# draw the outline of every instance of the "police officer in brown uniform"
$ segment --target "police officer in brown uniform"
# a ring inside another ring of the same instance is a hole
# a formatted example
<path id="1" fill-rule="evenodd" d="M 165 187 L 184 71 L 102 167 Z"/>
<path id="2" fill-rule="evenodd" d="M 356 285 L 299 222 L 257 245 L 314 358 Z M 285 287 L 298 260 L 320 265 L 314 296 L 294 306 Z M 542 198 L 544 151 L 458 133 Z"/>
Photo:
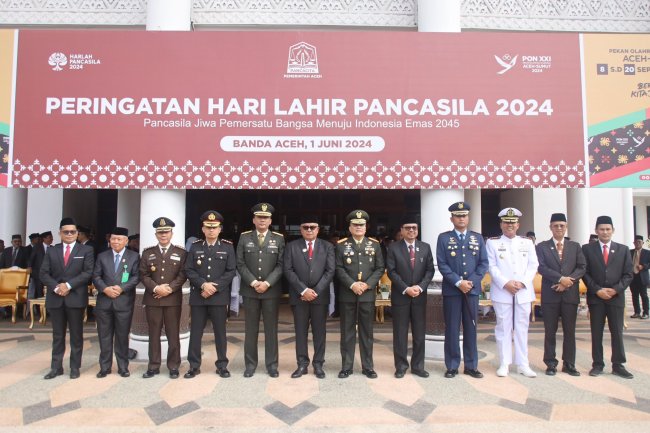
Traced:
<path id="1" fill-rule="evenodd" d="M 200 373 L 201 359 L 201 341 L 208 317 L 212 323 L 217 355 L 216 372 L 222 378 L 231 377 L 228 368 L 226 331 L 227 309 L 230 303 L 231 284 L 236 272 L 236 260 L 234 248 L 231 241 L 218 239 L 222 229 L 223 217 L 218 212 L 211 210 L 203 213 L 201 218 L 205 240 L 199 240 L 193 243 L 188 254 L 185 267 L 186 274 L 191 283 L 190 303 L 191 311 L 191 319 L 190 340 L 188 353 L 189 371 L 183 376 L 187 379 L 193 378 Z"/>
<path id="2" fill-rule="evenodd" d="M 153 223 L 158 244 L 143 250 L 139 268 L 140 278 L 145 288 L 143 303 L 148 324 L 149 338 L 149 361 L 147 371 L 143 374 L 143 378 L 150 378 L 158 374 L 161 362 L 161 334 L 163 323 L 168 343 L 168 350 L 166 360 L 170 378 L 175 379 L 179 377 L 179 368 L 181 361 L 179 332 L 182 306 L 182 287 L 187 278 L 184 269 L 187 254 L 184 248 L 171 244 L 175 224 L 171 219 L 164 217 L 159 217 Z"/>
<path id="3" fill-rule="evenodd" d="M 253 377 L 258 361 L 258 339 L 260 315 L 263 319 L 265 339 L 265 364 L 270 377 L 278 377 L 278 316 L 279 300 L 282 294 L 281 287 L 281 278 L 283 270 L 283 258 L 285 243 L 282 235 L 269 230 L 274 207 L 267 203 L 259 203 L 252 208 L 254 229 L 241 234 L 237 248 L 237 268 L 241 276 L 241 293 L 245 310 L 245 368 L 244 377 Z"/>

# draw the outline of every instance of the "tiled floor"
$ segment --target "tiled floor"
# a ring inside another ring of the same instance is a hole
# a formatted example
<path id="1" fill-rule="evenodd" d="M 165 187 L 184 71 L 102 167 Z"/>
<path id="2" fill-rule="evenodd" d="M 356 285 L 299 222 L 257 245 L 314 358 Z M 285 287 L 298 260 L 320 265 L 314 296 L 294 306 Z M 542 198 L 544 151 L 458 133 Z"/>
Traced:
<path id="1" fill-rule="evenodd" d="M 49 369 L 51 338 L 49 328 L 37 324 L 32 332 L 24 320 L 12 326 L 6 319 L 0 323 L 0 432 L 133 432 L 158 431 L 173 432 L 226 431 L 280 432 L 293 431 L 347 431 L 400 432 L 404 431 L 459 432 L 585 432 L 650 431 L 650 321 L 628 319 L 629 327 L 625 334 L 628 368 L 636 377 L 631 381 L 608 374 L 597 378 L 587 376 L 591 361 L 588 322 L 585 316 L 579 316 L 577 368 L 584 374 L 576 378 L 560 373 L 554 377 L 545 376 L 542 358 L 543 332 L 541 319 L 530 326 L 530 364 L 540 375 L 533 380 L 511 372 L 507 378 L 497 378 L 493 323 L 483 319 L 479 325 L 480 369 L 486 377 L 476 380 L 462 374 L 453 379 L 444 379 L 444 363 L 429 359 L 425 365 L 432 374 L 427 380 L 408 374 L 402 379 L 394 379 L 390 322 L 377 326 L 374 356 L 379 379 L 371 380 L 361 375 L 358 361 L 353 376 L 344 380 L 336 378 L 340 365 L 338 320 L 329 321 L 325 379 L 319 380 L 312 373 L 297 380 L 289 377 L 295 366 L 294 343 L 291 317 L 287 306 L 283 306 L 280 331 L 280 378 L 270 379 L 261 366 L 253 378 L 243 379 L 243 321 L 238 317 L 229 322 L 229 348 L 231 378 L 223 379 L 214 373 L 215 354 L 212 339 L 205 337 L 202 374 L 192 380 L 167 378 L 166 371 L 152 379 L 141 379 L 146 363 L 131 363 L 131 378 L 121 378 L 115 373 L 102 380 L 96 378 L 98 346 L 94 325 L 88 322 L 85 329 L 85 345 L 81 379 L 72 380 L 66 375 L 47 381 L 42 378 Z M 259 361 L 263 362 L 263 339 Z M 608 339 L 604 346 L 609 357 Z M 184 362 L 181 374 L 188 368 Z"/>

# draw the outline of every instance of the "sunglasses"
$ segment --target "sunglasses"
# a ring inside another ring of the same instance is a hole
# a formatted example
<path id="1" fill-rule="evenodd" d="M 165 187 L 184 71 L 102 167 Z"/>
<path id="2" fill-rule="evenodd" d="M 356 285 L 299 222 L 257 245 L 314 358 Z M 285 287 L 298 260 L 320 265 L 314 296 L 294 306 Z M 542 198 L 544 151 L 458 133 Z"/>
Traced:
<path id="1" fill-rule="evenodd" d="M 319 226 L 317 225 L 303 225 L 300 227 L 304 230 L 309 231 L 313 231 L 319 228 Z"/>
<path id="2" fill-rule="evenodd" d="M 61 233 L 65 235 L 74 235 L 78 233 L 78 231 L 76 230 L 62 230 Z"/>
<path id="3" fill-rule="evenodd" d="M 416 231 L 418 230 L 418 226 L 416 225 L 412 226 L 402 226 L 403 229 L 407 231 Z"/>

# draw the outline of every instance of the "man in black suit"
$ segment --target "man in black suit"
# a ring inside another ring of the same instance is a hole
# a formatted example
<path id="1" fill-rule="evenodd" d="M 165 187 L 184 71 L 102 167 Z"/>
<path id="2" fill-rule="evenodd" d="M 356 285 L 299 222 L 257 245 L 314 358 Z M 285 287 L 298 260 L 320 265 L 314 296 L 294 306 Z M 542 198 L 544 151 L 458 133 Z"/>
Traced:
<path id="1" fill-rule="evenodd" d="M 53 337 L 52 348 L 51 371 L 43 378 L 50 379 L 63 374 L 62 362 L 65 351 L 65 344 L 66 326 L 70 330 L 70 378 L 79 378 L 83 346 L 83 318 L 85 309 L 88 303 L 88 284 L 91 280 L 94 261 L 92 249 L 76 243 L 77 231 L 76 224 L 72 218 L 62 218 L 59 233 L 62 243 L 48 249 L 39 273 L 40 280 L 49 290 L 46 299 L 46 307 L 52 319 L 52 329 Z"/>
<path id="2" fill-rule="evenodd" d="M 556 338 L 559 317 L 561 317 L 563 334 L 562 371 L 573 376 L 581 375 L 575 368 L 576 347 L 575 336 L 577 309 L 580 300 L 579 289 L 579 283 L 586 270 L 586 261 L 579 244 L 565 238 L 567 230 L 567 223 L 566 216 L 562 213 L 553 213 L 550 220 L 550 227 L 553 237 L 549 240 L 542 242 L 536 246 L 536 250 L 539 264 L 538 271 L 542 276 L 542 286 L 541 299 L 545 332 L 544 347 L 544 362 L 547 366 L 546 375 L 556 375 L 558 361 L 556 357 Z"/>
<path id="3" fill-rule="evenodd" d="M 11 246 L 4 249 L 2 256 L 2 268 L 6 268 L 17 267 L 25 269 L 28 267 L 30 254 L 26 247 L 22 246 L 22 235 L 16 234 L 12 236 Z"/>
<path id="4" fill-rule="evenodd" d="M 614 231 L 612 219 L 608 216 L 598 216 L 596 223 L 596 232 L 599 241 L 587 244 L 582 247 L 587 263 L 586 272 L 583 278 L 587 287 L 587 302 L 589 307 L 592 344 L 592 368 L 589 373 L 590 377 L 603 374 L 604 365 L 602 340 L 605 321 L 607 319 L 611 336 L 612 354 L 612 373 L 627 379 L 633 378 L 632 374 L 627 371 L 623 365 L 626 361 L 624 348 L 623 335 L 625 292 L 633 277 L 633 266 L 630 252 L 627 246 L 611 241 Z"/>
<path id="5" fill-rule="evenodd" d="M 395 373 L 395 378 L 402 378 L 409 365 L 407 357 L 409 323 L 411 328 L 413 349 L 411 359 L 411 373 L 424 378 L 430 375 L 424 368 L 426 320 L 427 289 L 434 276 L 435 270 L 430 245 L 417 239 L 418 233 L 418 227 L 417 218 L 411 216 L 403 219 L 401 229 L 403 240 L 391 243 L 387 250 L 387 257 L 386 262 L 388 274 L 391 281 L 391 310 L 393 321 L 393 342 Z"/>
<path id="6" fill-rule="evenodd" d="M 301 220 L 300 230 L 302 237 L 291 242 L 285 248 L 283 268 L 285 276 L 289 284 L 289 296 L 293 311 L 296 337 L 296 356 L 298 368 L 292 374 L 291 378 L 298 378 L 307 373 L 310 360 L 308 353 L 308 331 L 311 323 L 313 339 L 314 354 L 312 363 L 316 377 L 320 379 L 326 377 L 323 369 L 326 341 L 326 325 L 330 295 L 330 284 L 335 272 L 335 265 L 334 248 L 331 243 L 317 238 L 319 229 L 317 216 L 304 216 Z"/>
<path id="7" fill-rule="evenodd" d="M 33 253 L 34 247 L 40 244 L 41 242 L 40 234 L 38 233 L 33 233 L 29 235 L 29 239 L 30 243 L 25 248 L 30 258 Z"/>
<path id="8" fill-rule="evenodd" d="M 40 276 L 39 275 L 41 267 L 47 251 L 50 248 L 53 241 L 53 237 L 50 230 L 39 235 L 40 241 L 33 248 L 29 262 L 29 266 L 32 270 L 31 273 L 30 284 L 33 288 L 33 293 L 31 293 L 31 298 L 39 298 L 43 296 L 43 284 L 40 280 Z"/>
<path id="9" fill-rule="evenodd" d="M 648 269 L 650 266 L 650 251 L 643 249 L 643 236 L 637 235 L 634 242 L 635 249 L 631 251 L 633 264 L 633 270 L 634 276 L 630 286 L 632 297 L 634 313 L 630 318 L 648 319 L 649 307 L 647 289 L 650 279 L 648 273 Z M 639 297 L 641 298 L 641 305 L 639 304 Z M 642 305 L 643 310 L 640 309 Z"/>
<path id="10" fill-rule="evenodd" d="M 110 242 L 111 249 L 98 254 L 93 273 L 93 283 L 98 292 L 96 306 L 94 311 L 97 325 L 100 347 L 100 354 L 99 358 L 100 370 L 97 374 L 97 378 L 103 378 L 110 374 L 113 360 L 113 346 L 118 367 L 118 373 L 123 377 L 130 377 L 128 352 L 129 336 L 135 300 L 135 288 L 139 281 L 139 254 L 125 248 L 128 241 L 128 229 L 119 227 L 115 227 L 111 232 Z"/>

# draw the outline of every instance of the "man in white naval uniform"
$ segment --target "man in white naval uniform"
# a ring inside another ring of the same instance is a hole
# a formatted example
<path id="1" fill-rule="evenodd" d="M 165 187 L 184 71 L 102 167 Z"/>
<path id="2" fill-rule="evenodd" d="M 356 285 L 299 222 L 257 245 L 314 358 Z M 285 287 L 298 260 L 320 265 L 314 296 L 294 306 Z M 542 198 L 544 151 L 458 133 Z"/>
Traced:
<path id="1" fill-rule="evenodd" d="M 495 334 L 500 363 L 496 376 L 503 377 L 508 376 L 509 366 L 512 362 L 512 347 L 514 342 L 515 364 L 519 373 L 527 377 L 536 377 L 536 373 L 530 368 L 528 358 L 528 333 L 531 305 L 535 298 L 533 280 L 537 272 L 538 264 L 535 247 L 531 240 L 516 234 L 519 227 L 518 219 L 523 214 L 516 208 L 505 208 L 500 212 L 502 236 L 488 239 L 486 243 L 491 279 L 491 297 L 497 320 Z"/>

